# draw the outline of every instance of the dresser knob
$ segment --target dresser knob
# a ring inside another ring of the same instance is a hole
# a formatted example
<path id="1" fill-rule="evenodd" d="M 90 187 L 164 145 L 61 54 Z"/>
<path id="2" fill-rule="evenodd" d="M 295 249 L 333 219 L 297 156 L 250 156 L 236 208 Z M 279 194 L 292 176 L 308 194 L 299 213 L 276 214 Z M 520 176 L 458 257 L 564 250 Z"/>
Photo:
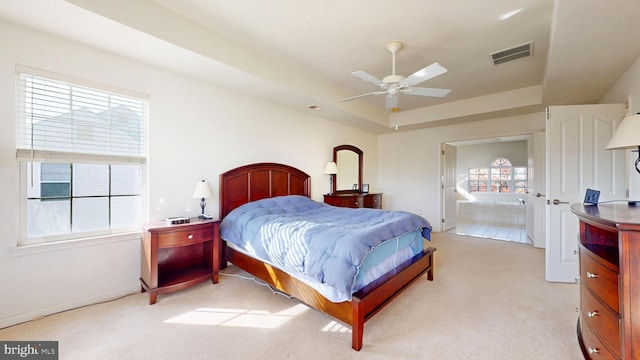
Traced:
<path id="1" fill-rule="evenodd" d="M 593 348 L 589 347 L 588 351 L 590 354 L 599 353 L 599 350 L 597 348 Z"/>
<path id="2" fill-rule="evenodd" d="M 186 237 L 190 240 L 193 239 L 194 236 L 191 234 L 190 234 Z"/>
<path id="3" fill-rule="evenodd" d="M 597 311 L 593 311 L 591 312 L 587 312 L 587 316 L 590 318 L 594 317 L 598 315 L 598 312 Z"/>
<path id="4" fill-rule="evenodd" d="M 586 273 L 587 278 L 597 278 L 597 275 L 593 273 L 589 272 Z"/>

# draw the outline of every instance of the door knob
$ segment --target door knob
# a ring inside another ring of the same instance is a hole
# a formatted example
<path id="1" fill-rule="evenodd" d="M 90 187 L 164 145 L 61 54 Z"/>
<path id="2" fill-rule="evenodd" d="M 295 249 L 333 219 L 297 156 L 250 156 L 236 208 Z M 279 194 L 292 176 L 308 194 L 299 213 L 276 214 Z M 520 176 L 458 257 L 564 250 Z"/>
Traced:
<path id="1" fill-rule="evenodd" d="M 557 199 L 554 199 L 552 203 L 555 205 L 563 204 L 567 204 L 570 202 L 564 202 Z"/>

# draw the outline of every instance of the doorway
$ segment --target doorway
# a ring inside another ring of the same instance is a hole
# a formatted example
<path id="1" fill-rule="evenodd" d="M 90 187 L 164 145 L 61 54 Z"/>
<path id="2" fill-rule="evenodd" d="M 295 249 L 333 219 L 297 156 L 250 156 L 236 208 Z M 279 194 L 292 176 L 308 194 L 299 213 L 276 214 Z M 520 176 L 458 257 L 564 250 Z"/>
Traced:
<path id="1" fill-rule="evenodd" d="M 450 183 L 451 161 L 455 164 L 453 171 L 455 187 L 455 205 L 450 200 L 443 204 L 443 224 L 452 223 L 455 227 L 442 229 L 447 232 L 487 239 L 494 239 L 529 244 L 533 244 L 533 236 L 527 232 L 527 207 L 529 187 L 534 172 L 530 169 L 532 162 L 531 141 L 532 135 L 525 135 L 449 142 L 443 145 L 443 190 L 448 180 Z M 455 160 L 446 157 L 446 154 L 455 154 Z M 456 219 L 446 218 L 453 213 Z M 451 211 L 451 206 L 455 206 L 456 211 Z"/>

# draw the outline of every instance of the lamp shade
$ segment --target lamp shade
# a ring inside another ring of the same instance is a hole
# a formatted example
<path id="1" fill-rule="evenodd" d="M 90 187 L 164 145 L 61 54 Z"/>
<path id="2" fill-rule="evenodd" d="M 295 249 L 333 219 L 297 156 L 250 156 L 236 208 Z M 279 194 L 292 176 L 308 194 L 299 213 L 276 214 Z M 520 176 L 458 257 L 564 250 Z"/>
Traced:
<path id="1" fill-rule="evenodd" d="M 611 150 L 631 148 L 637 148 L 640 144 L 640 115 L 634 115 L 625 117 L 609 142 L 606 149 Z"/>
<path id="2" fill-rule="evenodd" d="M 205 180 L 199 181 L 196 185 L 193 195 L 194 198 L 209 198 L 213 197 L 213 193 L 210 184 Z"/>
<path id="3" fill-rule="evenodd" d="M 324 170 L 324 174 L 337 174 L 337 166 L 335 162 L 328 162 Z"/>

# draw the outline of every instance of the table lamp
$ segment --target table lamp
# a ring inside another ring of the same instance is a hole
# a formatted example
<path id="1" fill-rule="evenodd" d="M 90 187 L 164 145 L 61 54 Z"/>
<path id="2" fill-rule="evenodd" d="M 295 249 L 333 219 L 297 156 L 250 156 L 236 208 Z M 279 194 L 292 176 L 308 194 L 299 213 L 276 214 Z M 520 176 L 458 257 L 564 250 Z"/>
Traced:
<path id="1" fill-rule="evenodd" d="M 213 197 L 213 193 L 210 184 L 206 180 L 202 180 L 196 184 L 196 186 L 193 195 L 194 198 L 201 198 L 200 205 L 202 212 L 198 217 L 205 219 L 211 219 L 211 216 L 204 213 L 206 203 L 205 199 Z"/>
<path id="2" fill-rule="evenodd" d="M 326 174 L 330 175 L 329 180 L 330 187 L 329 190 L 329 195 L 333 195 L 333 176 L 338 173 L 337 172 L 337 164 L 334 162 L 328 162 L 324 170 L 324 174 Z"/>

